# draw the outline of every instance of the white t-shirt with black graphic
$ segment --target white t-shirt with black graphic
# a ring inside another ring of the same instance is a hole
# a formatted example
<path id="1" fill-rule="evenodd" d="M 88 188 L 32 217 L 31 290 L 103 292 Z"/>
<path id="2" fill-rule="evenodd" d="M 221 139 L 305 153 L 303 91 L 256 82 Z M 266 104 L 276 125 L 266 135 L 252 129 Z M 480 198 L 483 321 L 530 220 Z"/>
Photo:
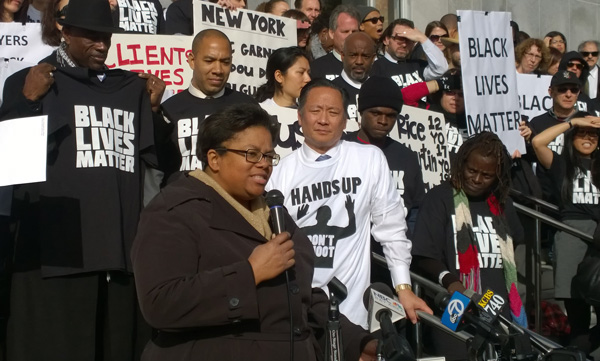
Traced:
<path id="1" fill-rule="evenodd" d="M 409 271 L 411 243 L 405 235 L 406 229 L 404 206 L 392 180 L 385 156 L 378 147 L 342 141 L 326 153 L 332 158 L 321 161 L 315 161 L 320 155 L 305 144 L 281 161 L 274 171 L 266 188 L 278 189 L 283 193 L 287 210 L 312 242 L 316 256 L 313 286 L 325 288 L 334 275 L 347 287 L 349 295 L 340 306 L 340 311 L 353 322 L 362 326 L 367 327 L 367 311 L 363 305 L 363 294 L 369 284 L 370 274 L 370 235 L 381 243 L 388 263 L 394 284 L 410 283 Z"/>

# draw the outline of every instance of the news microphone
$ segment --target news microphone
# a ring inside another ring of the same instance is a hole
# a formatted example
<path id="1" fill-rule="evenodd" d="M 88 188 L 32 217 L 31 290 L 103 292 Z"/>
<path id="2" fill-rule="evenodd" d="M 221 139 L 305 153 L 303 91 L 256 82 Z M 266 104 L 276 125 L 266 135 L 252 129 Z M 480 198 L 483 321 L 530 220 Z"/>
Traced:
<path id="1" fill-rule="evenodd" d="M 383 316 L 383 313 L 387 313 L 392 323 L 394 323 L 406 317 L 406 314 L 404 309 L 397 299 L 395 299 L 391 290 L 390 287 L 383 283 L 379 282 L 372 284 L 365 292 L 363 295 L 363 303 L 368 312 L 368 321 L 369 331 L 372 332 L 379 330 L 381 327 L 381 320 Z"/>
<path id="2" fill-rule="evenodd" d="M 270 209 L 270 218 L 271 228 L 274 234 L 279 234 L 285 231 L 284 209 L 283 205 L 284 201 L 284 197 L 282 193 L 276 189 L 267 192 L 265 199 L 267 204 Z"/>
<path id="3" fill-rule="evenodd" d="M 369 313 L 368 320 L 370 333 L 371 332 L 381 329 L 382 339 L 380 342 L 382 343 L 379 355 L 383 356 L 386 361 L 414 361 L 415 357 L 406 339 L 399 336 L 393 323 L 405 317 L 406 315 L 404 309 L 397 300 L 393 299 L 393 293 L 389 286 L 383 283 L 373 283 L 365 292 L 363 296 L 363 302 Z"/>
<path id="4" fill-rule="evenodd" d="M 506 340 L 507 335 L 492 324 L 486 321 L 486 315 L 482 318 L 479 314 L 478 310 L 469 297 L 459 292 L 455 292 L 451 295 L 446 292 L 439 292 L 435 298 L 435 306 L 444 311 L 442 318 L 442 323 L 453 331 L 459 331 L 468 325 L 474 326 L 479 334 L 496 342 L 502 342 Z"/>

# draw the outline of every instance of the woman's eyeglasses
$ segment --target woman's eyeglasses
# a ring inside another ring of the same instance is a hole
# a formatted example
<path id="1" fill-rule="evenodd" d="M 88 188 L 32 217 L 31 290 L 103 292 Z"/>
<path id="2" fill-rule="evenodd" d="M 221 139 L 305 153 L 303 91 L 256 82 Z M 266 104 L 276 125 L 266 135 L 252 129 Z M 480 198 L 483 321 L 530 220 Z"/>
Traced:
<path id="1" fill-rule="evenodd" d="M 370 22 L 374 25 L 375 25 L 379 22 L 384 23 L 385 17 L 383 16 L 378 16 L 380 17 L 375 17 L 363 20 L 362 23 L 369 22 Z"/>
<path id="2" fill-rule="evenodd" d="M 220 147 L 222 148 L 215 148 L 216 151 L 226 151 L 233 152 L 237 154 L 244 155 L 247 162 L 254 163 L 258 163 L 264 158 L 270 164 L 274 166 L 278 164 L 280 159 L 280 155 L 275 153 L 271 154 L 265 154 L 255 149 L 240 150 L 228 148 Z"/>
<path id="3" fill-rule="evenodd" d="M 445 35 L 430 35 L 429 38 L 433 43 L 440 41 L 442 37 L 448 37 L 448 34 L 443 34 Z"/>

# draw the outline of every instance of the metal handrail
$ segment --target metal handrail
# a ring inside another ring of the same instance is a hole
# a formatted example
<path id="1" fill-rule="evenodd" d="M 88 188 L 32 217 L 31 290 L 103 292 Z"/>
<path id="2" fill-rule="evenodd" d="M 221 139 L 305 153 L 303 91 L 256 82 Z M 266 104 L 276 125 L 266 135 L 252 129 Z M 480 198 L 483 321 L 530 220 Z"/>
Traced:
<path id="1" fill-rule="evenodd" d="M 537 206 L 543 207 L 545 209 L 557 213 L 559 212 L 559 207 L 554 204 L 538 198 L 528 195 L 517 190 L 511 188 L 510 193 L 511 197 L 516 197 L 522 199 L 524 199 L 529 202 Z"/>

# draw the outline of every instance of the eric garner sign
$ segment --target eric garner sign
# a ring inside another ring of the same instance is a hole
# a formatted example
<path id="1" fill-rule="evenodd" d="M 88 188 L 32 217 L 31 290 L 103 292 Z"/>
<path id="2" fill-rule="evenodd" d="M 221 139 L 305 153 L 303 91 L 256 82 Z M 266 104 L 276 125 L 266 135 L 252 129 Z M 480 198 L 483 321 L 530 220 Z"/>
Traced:
<path id="1" fill-rule="evenodd" d="M 231 88 L 250 95 L 254 94 L 258 86 L 266 83 L 265 72 L 267 60 L 271 53 L 277 49 L 283 47 L 295 46 L 297 42 L 296 20 L 250 10 L 240 9 L 232 11 L 206 1 L 194 0 L 194 30 L 196 34 L 201 30 L 209 28 L 220 30 L 227 35 L 232 43 L 233 51 L 233 58 L 232 69 L 228 83 Z"/>
<path id="2" fill-rule="evenodd" d="M 504 12 L 488 12 L 459 10 L 459 39 L 464 96 L 468 130 L 470 135 L 486 131 L 496 132 L 511 154 L 516 150 L 525 153 L 525 144 L 518 130 L 520 121 L 519 102 L 517 89 L 512 30 L 510 26 L 510 13 Z"/>
<path id="3" fill-rule="evenodd" d="M 449 156 L 446 146 L 446 139 L 447 133 L 443 114 L 414 107 L 404 105 L 399 115 L 395 126 L 389 134 L 391 138 L 405 145 L 417 154 L 423 175 L 423 180 L 426 190 L 429 190 L 443 181 L 449 176 L 450 168 Z"/>

